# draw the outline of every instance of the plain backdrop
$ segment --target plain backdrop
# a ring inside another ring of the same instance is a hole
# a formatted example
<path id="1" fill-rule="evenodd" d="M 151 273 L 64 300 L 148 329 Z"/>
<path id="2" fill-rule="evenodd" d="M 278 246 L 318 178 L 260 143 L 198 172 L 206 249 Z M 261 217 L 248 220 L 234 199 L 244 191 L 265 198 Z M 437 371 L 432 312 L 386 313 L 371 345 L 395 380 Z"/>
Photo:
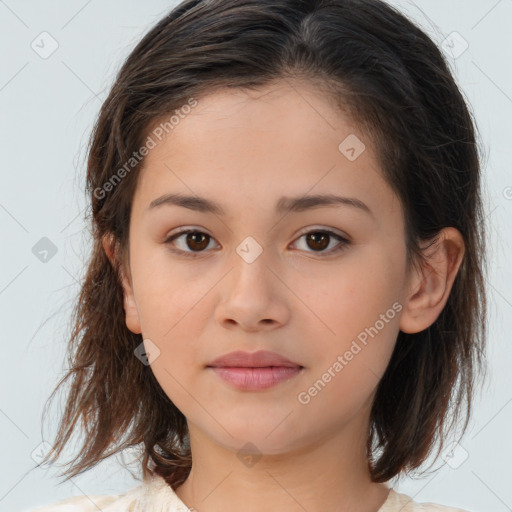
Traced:
<path id="1" fill-rule="evenodd" d="M 83 217 L 86 204 L 84 193 L 85 147 L 95 118 L 119 66 L 144 33 L 176 4 L 172 1 L 154 0 L 67 1 L 0 0 L 0 43 L 2 50 L 0 73 L 0 221 L 2 240 L 0 255 L 0 303 L 2 338 L 0 389 L 0 511 L 19 511 L 80 494 L 121 493 L 139 484 L 113 457 L 85 474 L 59 485 L 56 469 L 37 466 L 37 454 L 55 431 L 57 406 L 43 428 L 41 421 L 43 406 L 62 373 L 71 308 L 83 271 L 89 245 Z M 512 434 L 512 392 L 510 377 L 512 358 L 512 282 L 509 253 L 512 234 L 512 187 L 510 129 L 512 110 L 512 0 L 417 0 L 392 3 L 416 20 L 446 52 L 458 81 L 473 110 L 484 149 L 484 191 L 490 243 L 490 273 L 487 281 L 489 301 L 489 376 L 484 386 L 479 386 L 472 423 L 459 446 L 437 462 L 438 472 L 402 481 L 394 488 L 413 496 L 416 501 L 448 504 L 476 512 L 503 512 L 512 510 Z"/>

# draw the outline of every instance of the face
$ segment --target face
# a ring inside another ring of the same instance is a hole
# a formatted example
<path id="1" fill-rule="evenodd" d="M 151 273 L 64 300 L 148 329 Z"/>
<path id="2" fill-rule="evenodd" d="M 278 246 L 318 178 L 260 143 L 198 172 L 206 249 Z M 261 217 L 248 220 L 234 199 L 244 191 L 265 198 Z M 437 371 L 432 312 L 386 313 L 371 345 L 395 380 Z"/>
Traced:
<path id="1" fill-rule="evenodd" d="M 310 85 L 281 82 L 257 91 L 220 91 L 204 98 L 148 153 L 134 196 L 129 229 L 129 274 L 124 281 L 126 322 L 130 331 L 141 333 L 153 358 L 151 368 L 164 391 L 186 417 L 190 428 L 235 451 L 250 441 L 263 453 L 283 453 L 335 434 L 368 412 L 377 385 L 391 357 L 400 326 L 401 301 L 406 291 L 404 218 L 398 199 L 383 178 L 369 137 Z M 272 386 L 255 390 L 238 388 L 207 366 L 218 357 L 237 350 L 251 352 L 266 350 L 278 353 L 302 367 Z M 198 210 L 198 202 L 188 202 L 188 207 L 161 200 L 153 208 L 150 203 L 167 194 L 195 196 L 217 204 L 218 211 Z M 302 200 L 307 196 L 323 196 L 328 194 L 355 200 L 325 203 Z M 294 209 L 285 209 L 299 199 Z"/>

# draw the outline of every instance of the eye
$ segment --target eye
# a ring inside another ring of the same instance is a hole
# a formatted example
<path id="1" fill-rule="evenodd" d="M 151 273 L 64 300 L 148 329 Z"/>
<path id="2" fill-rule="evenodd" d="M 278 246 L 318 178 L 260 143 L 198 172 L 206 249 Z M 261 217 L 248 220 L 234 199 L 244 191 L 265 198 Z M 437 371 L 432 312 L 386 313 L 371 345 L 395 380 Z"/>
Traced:
<path id="1" fill-rule="evenodd" d="M 171 249 L 173 252 L 182 253 L 191 253 L 186 256 L 196 257 L 196 253 L 204 252 L 204 249 L 208 246 L 211 239 L 210 235 L 200 231 L 192 229 L 186 229 L 172 235 L 163 243 L 167 244 L 171 244 L 174 240 L 178 240 L 185 235 L 186 235 L 185 239 L 183 240 L 185 248 Z M 194 250 L 190 251 L 186 250 L 187 246 Z"/>
<path id="2" fill-rule="evenodd" d="M 305 237 L 306 246 L 314 250 L 308 252 L 326 253 L 330 254 L 339 252 L 351 243 L 348 239 L 328 229 L 314 229 L 302 234 L 298 239 L 299 240 Z M 172 245 L 172 242 L 179 240 L 186 235 L 186 237 L 182 240 L 183 244 L 181 248 L 170 248 L 172 252 L 183 254 L 187 256 L 194 257 L 205 251 L 213 237 L 199 230 L 191 229 L 186 229 L 172 235 L 163 242 L 167 245 Z M 334 237 L 339 243 L 326 252 L 324 249 L 330 245 L 330 242 Z"/>
<path id="3" fill-rule="evenodd" d="M 350 244 L 350 241 L 346 238 L 328 229 L 314 229 L 303 234 L 297 239 L 299 240 L 305 237 L 305 242 L 308 247 L 314 249 L 313 251 L 305 251 L 308 252 L 316 252 L 332 254 L 340 251 Z M 326 251 L 322 250 L 329 246 L 333 238 L 338 240 L 338 244 L 329 250 Z"/>

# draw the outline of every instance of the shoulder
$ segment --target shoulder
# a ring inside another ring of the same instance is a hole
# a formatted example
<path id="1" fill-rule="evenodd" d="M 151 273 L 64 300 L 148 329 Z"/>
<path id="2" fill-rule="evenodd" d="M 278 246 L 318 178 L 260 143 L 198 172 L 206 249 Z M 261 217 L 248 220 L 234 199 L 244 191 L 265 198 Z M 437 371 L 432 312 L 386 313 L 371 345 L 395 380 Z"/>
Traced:
<path id="1" fill-rule="evenodd" d="M 138 498 L 137 496 L 140 492 L 140 485 L 137 488 L 123 494 L 105 495 L 83 495 L 70 497 L 51 504 L 24 511 L 22 512 L 96 512 L 99 510 L 113 512 L 129 512 L 131 503 Z"/>
<path id="2" fill-rule="evenodd" d="M 22 512 L 96 512 L 100 510 L 104 512 L 160 512 L 164 510 L 168 512 L 188 512 L 189 510 L 163 478 L 156 475 L 149 477 L 136 487 L 122 494 L 110 495 L 83 495 L 73 497 L 48 505 Z M 418 503 L 406 494 L 398 492 L 391 488 L 387 499 L 378 512 L 470 512 L 458 508 L 432 503 Z"/>
<path id="3" fill-rule="evenodd" d="M 137 486 L 122 494 L 104 495 L 83 495 L 71 497 L 54 503 L 23 511 L 24 512 L 96 512 L 100 511 L 105 512 L 149 512 L 165 510 L 169 512 L 179 512 L 183 510 L 187 510 L 169 485 L 160 477 L 156 475 L 146 478 Z"/>
<path id="4" fill-rule="evenodd" d="M 23 511 L 24 512 L 88 512 L 97 511 L 99 509 L 104 510 L 109 505 L 116 502 L 123 495 L 90 495 L 88 496 L 82 495 L 72 497 L 47 505 Z"/>
<path id="5" fill-rule="evenodd" d="M 437 504 L 429 502 L 419 503 L 415 501 L 409 496 L 391 489 L 386 501 L 378 512 L 459 512 L 469 512 L 469 511 L 449 506 Z"/>

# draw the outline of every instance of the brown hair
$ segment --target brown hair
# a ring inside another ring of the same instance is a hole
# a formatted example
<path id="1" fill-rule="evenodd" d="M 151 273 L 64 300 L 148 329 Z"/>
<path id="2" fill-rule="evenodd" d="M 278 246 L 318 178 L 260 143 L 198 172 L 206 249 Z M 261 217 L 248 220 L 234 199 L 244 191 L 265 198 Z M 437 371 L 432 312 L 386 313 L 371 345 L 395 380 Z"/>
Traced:
<path id="1" fill-rule="evenodd" d="M 73 477 L 127 447 L 140 447 L 143 474 L 160 473 L 174 489 L 186 480 L 192 465 L 186 419 L 158 385 L 150 366 L 142 364 L 133 354 L 143 337 L 126 329 L 119 269 L 126 264 L 131 203 L 144 158 L 133 157 L 159 121 L 184 111 L 184 106 L 220 88 L 256 88 L 280 79 L 305 79 L 347 112 L 372 136 L 384 176 L 399 197 L 405 216 L 408 266 L 424 264 L 420 242 L 434 238 L 443 227 L 453 226 L 462 233 L 466 251 L 444 310 L 430 327 L 413 335 L 400 331 L 391 360 L 379 384 L 372 407 L 367 445 L 369 469 L 374 482 L 383 482 L 422 465 L 438 440 L 440 453 L 448 433 L 459 419 L 465 417 L 461 437 L 468 425 L 477 370 L 484 372 L 486 303 L 484 283 L 485 233 L 480 184 L 480 163 L 471 114 L 440 50 L 423 31 L 392 7 L 378 0 L 186 0 L 161 19 L 139 42 L 123 64 L 100 111 L 88 146 L 87 189 L 92 207 L 91 230 L 94 242 L 84 281 L 73 312 L 73 328 L 68 349 L 69 368 L 50 397 L 68 380 L 72 379 L 52 456 L 54 462 L 80 424 L 87 433 L 80 451 L 64 475 Z M 111 235 L 118 257 L 114 266 L 109 262 L 102 245 L 104 235 Z"/>

